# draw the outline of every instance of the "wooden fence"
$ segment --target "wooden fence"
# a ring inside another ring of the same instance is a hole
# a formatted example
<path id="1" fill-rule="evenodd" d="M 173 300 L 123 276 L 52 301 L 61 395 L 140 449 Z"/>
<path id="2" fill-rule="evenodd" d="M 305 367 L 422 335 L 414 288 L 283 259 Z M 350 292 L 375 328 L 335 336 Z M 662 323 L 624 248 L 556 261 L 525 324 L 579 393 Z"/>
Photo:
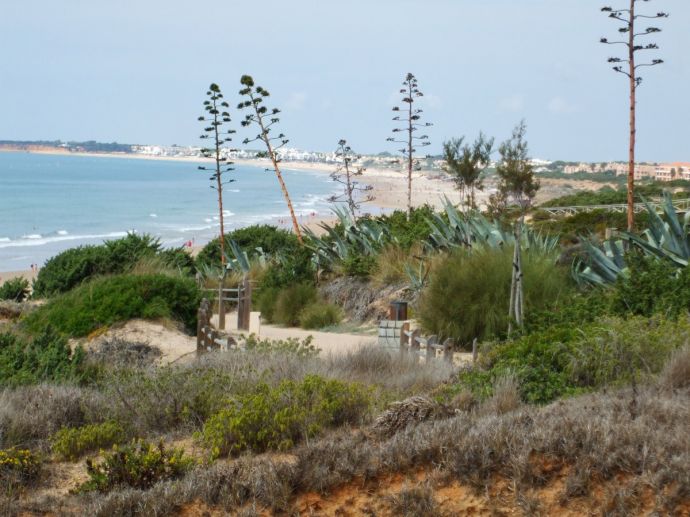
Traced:
<path id="1" fill-rule="evenodd" d="M 434 360 L 440 357 L 449 362 L 453 361 L 454 343 L 452 339 L 446 339 L 443 343 L 439 343 L 437 336 L 423 337 L 419 329 L 410 331 L 410 321 L 381 320 L 379 324 L 378 341 L 380 345 L 399 349 L 402 354 L 411 354 L 417 358 L 423 357 L 428 361 Z"/>

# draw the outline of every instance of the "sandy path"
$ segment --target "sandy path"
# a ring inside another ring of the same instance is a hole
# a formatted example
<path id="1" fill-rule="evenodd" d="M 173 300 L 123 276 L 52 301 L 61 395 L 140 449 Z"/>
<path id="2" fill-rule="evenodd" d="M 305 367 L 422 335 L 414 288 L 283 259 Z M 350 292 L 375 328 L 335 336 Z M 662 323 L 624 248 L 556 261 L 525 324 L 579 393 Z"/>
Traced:
<path id="1" fill-rule="evenodd" d="M 310 336 L 313 338 L 312 345 L 321 350 L 321 356 L 346 354 L 355 351 L 361 347 L 377 344 L 377 336 L 362 334 L 338 333 L 313 330 L 305 330 L 298 328 L 290 328 L 262 323 L 258 335 L 261 339 L 282 340 L 292 338 L 303 340 Z M 237 319 L 236 312 L 226 314 L 226 330 L 233 335 L 238 335 L 236 323 Z M 217 316 L 213 316 L 212 324 L 217 325 Z"/>

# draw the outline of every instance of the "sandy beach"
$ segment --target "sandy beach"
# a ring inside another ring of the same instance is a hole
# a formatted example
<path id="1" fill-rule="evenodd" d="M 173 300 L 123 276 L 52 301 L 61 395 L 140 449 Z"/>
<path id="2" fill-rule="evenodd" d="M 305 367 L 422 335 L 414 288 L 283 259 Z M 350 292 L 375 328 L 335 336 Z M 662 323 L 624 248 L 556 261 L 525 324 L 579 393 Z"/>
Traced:
<path id="1" fill-rule="evenodd" d="M 375 197 L 368 205 L 382 209 L 405 209 L 407 205 L 407 179 L 406 172 L 390 168 L 367 168 L 359 181 L 372 187 L 370 193 Z M 452 181 L 441 179 L 442 174 L 437 171 L 422 171 L 413 173 L 413 187 L 412 202 L 413 206 L 429 205 L 440 207 L 445 195 L 454 202 L 459 202 L 460 197 Z M 157 156 L 141 154 L 72 152 L 55 150 L 31 150 L 35 154 L 50 154 L 119 159 L 138 159 L 198 163 L 206 163 L 212 160 L 199 157 L 179 156 Z M 335 169 L 335 164 L 300 161 L 285 161 L 281 163 L 281 169 L 317 172 L 329 174 Z M 271 168 L 269 159 L 234 159 L 235 164 Z M 309 220 L 304 224 L 313 224 L 320 221 Z M 28 152 L 26 151 L 3 151 L 7 152 Z"/>

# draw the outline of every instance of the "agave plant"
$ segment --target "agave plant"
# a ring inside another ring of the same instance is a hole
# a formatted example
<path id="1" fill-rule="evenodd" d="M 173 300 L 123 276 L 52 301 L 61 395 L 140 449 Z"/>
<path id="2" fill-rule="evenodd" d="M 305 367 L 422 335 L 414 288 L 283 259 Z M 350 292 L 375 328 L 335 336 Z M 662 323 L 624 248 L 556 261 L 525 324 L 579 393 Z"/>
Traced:
<path id="1" fill-rule="evenodd" d="M 612 238 L 600 244 L 584 239 L 585 257 L 574 263 L 573 274 L 579 283 L 601 285 L 615 282 L 620 275 L 625 275 L 628 271 L 625 259 L 625 247 L 638 250 L 647 256 L 667 261 L 679 269 L 687 267 L 690 260 L 690 212 L 685 213 L 681 221 L 674 206 L 671 194 L 665 191 L 662 207 L 665 221 L 653 205 L 645 200 L 645 204 L 649 219 L 648 228 L 640 235 L 622 231 L 618 239 Z"/>
<path id="2" fill-rule="evenodd" d="M 430 228 L 430 234 L 426 244 L 427 250 L 450 250 L 462 247 L 471 247 L 479 245 L 495 248 L 513 245 L 515 241 L 514 235 L 497 222 L 489 220 L 478 212 L 473 212 L 467 215 L 463 214 L 446 198 L 443 206 L 445 218 L 440 214 L 435 214 L 428 221 Z M 522 244 L 524 249 L 534 249 L 548 253 L 556 250 L 559 243 L 559 238 L 551 236 L 545 236 L 526 227 L 522 230 Z"/>
<path id="3" fill-rule="evenodd" d="M 376 254 L 386 245 L 395 242 L 385 224 L 377 220 L 365 219 L 355 220 L 347 210 L 341 207 L 336 207 L 332 210 L 337 217 L 342 230 L 324 223 L 319 226 L 325 231 L 324 237 L 319 237 L 311 230 L 305 228 L 304 232 L 307 237 L 306 246 L 314 252 L 316 259 L 321 266 L 330 268 L 336 263 L 357 255 L 364 255 L 371 256 Z"/>

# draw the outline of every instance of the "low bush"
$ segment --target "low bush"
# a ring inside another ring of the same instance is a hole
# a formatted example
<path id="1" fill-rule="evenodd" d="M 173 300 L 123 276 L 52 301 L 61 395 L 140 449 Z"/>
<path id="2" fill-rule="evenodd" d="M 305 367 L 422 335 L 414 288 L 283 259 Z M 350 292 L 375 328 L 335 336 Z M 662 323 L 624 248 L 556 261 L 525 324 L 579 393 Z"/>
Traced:
<path id="1" fill-rule="evenodd" d="M 0 300 L 8 300 L 16 302 L 23 302 L 29 297 L 30 291 L 29 281 L 22 277 L 18 277 L 5 281 L 0 288 Z"/>
<path id="2" fill-rule="evenodd" d="M 44 381 L 69 382 L 82 382 L 91 378 L 96 373 L 85 364 L 83 348 L 77 347 L 73 352 L 68 344 L 66 339 L 58 335 L 48 327 L 45 331 L 32 340 L 26 341 L 10 333 L 0 334 L 0 387 L 32 384 Z"/>
<path id="3" fill-rule="evenodd" d="M 200 293 L 194 281 L 190 279 L 160 275 L 119 275 L 95 279 L 69 292 L 54 298 L 28 315 L 23 321 L 28 331 L 36 333 L 50 325 L 68 336 L 77 337 L 85 336 L 97 329 L 134 318 L 154 319 L 159 318 L 169 318 L 184 323 L 189 330 L 195 328 L 197 312 L 200 300 Z"/>
<path id="4" fill-rule="evenodd" d="M 339 307 L 332 304 L 317 302 L 305 307 L 301 312 L 299 316 L 299 323 L 301 328 L 306 329 L 321 329 L 330 326 L 339 324 L 342 319 L 342 313 Z"/>
<path id="5" fill-rule="evenodd" d="M 48 384 L 22 386 L 15 388 L 7 388 L 0 391 L 0 448 L 17 447 L 47 450 L 49 437 L 64 427 L 78 427 L 96 421 L 112 407 L 113 403 L 93 388 Z"/>
<path id="6" fill-rule="evenodd" d="M 419 318 L 425 330 L 431 334 L 452 338 L 462 345 L 467 345 L 475 338 L 482 340 L 505 335 L 509 321 L 508 314 L 511 280 L 512 248 L 502 249 L 480 249 L 472 251 L 461 250 L 453 253 L 436 264 L 432 270 L 430 283 L 423 292 L 419 304 Z M 523 253 L 523 281 L 525 301 L 524 306 L 525 313 L 546 309 L 571 292 L 571 280 L 568 270 L 557 266 L 554 256 L 527 251 Z"/>
<path id="7" fill-rule="evenodd" d="M 14 487 L 26 485 L 37 478 L 40 472 L 41 466 L 41 462 L 40 458 L 29 450 L 11 448 L 11 449 L 0 449 L 0 489 L 4 492 L 11 492 Z"/>
<path id="8" fill-rule="evenodd" d="M 226 244 L 225 249 L 229 250 L 229 241 L 234 241 L 246 252 L 251 256 L 259 249 L 265 254 L 272 255 L 279 253 L 290 255 L 301 247 L 294 233 L 269 225 L 254 225 L 235 230 L 225 235 Z M 220 263 L 220 243 L 219 238 L 215 238 L 205 245 L 196 258 L 199 265 L 214 266 Z"/>
<path id="9" fill-rule="evenodd" d="M 628 269 L 628 274 L 621 276 L 615 285 L 612 296 L 612 312 L 621 315 L 628 314 L 650 316 L 654 314 L 662 314 L 672 317 L 687 313 L 690 309 L 690 267 L 682 268 L 679 272 L 676 267 L 655 257 L 644 257 L 636 253 L 631 253 L 627 255 Z"/>
<path id="10" fill-rule="evenodd" d="M 257 296 L 257 305 L 263 320 L 270 323 L 275 321 L 275 309 L 277 300 L 281 289 L 277 287 L 265 287 L 263 285 Z"/>
<path id="11" fill-rule="evenodd" d="M 300 382 L 287 380 L 274 387 L 261 383 L 253 393 L 231 399 L 228 407 L 210 418 L 199 435 L 201 442 L 210 450 L 213 457 L 237 454 L 247 449 L 257 452 L 268 450 L 287 450 L 300 440 L 310 438 L 318 434 L 326 427 L 353 423 L 361 419 L 369 406 L 369 397 L 366 391 L 358 385 L 345 383 L 335 380 L 328 380 L 315 375 L 308 375 Z"/>
<path id="12" fill-rule="evenodd" d="M 561 397 L 607 386 L 647 379 L 659 373 L 670 356 L 690 339 L 690 320 L 685 318 L 675 321 L 658 317 L 653 318 L 635 317 L 624 319 L 612 317 L 606 317 L 583 326 L 559 325 L 496 345 L 488 351 L 483 360 L 485 368 L 460 373 L 458 380 L 446 393 L 451 396 L 467 389 L 480 398 L 486 398 L 494 394 L 494 384 L 499 377 L 514 374 L 522 400 L 531 403 L 546 403 Z"/>
<path id="13" fill-rule="evenodd" d="M 285 340 L 277 340 L 261 339 L 252 333 L 247 339 L 245 343 L 246 350 L 255 353 L 282 354 L 292 355 L 303 358 L 316 357 L 320 354 L 320 349 L 316 348 L 312 343 L 314 337 L 310 336 L 302 340 L 295 338 L 289 338 Z"/>
<path id="14" fill-rule="evenodd" d="M 159 481 L 179 478 L 192 468 L 194 463 L 192 459 L 185 456 L 183 449 L 166 449 L 161 441 L 157 446 L 144 441 L 135 441 L 130 444 L 122 447 L 115 446 L 111 451 L 105 454 L 103 460 L 97 464 L 87 459 L 87 472 L 90 479 L 79 487 L 79 491 L 86 492 L 91 491 L 106 492 L 119 487 L 130 487 L 136 489 L 145 490 L 150 488 Z"/>
<path id="15" fill-rule="evenodd" d="M 271 321 L 288 326 L 298 326 L 300 322 L 300 315 L 304 308 L 317 300 L 317 293 L 316 289 L 312 284 L 295 284 L 283 289 L 279 292 L 275 302 L 274 310 Z"/>
<path id="16" fill-rule="evenodd" d="M 363 278 L 367 278 L 376 270 L 377 264 L 377 257 L 374 255 L 352 254 L 341 261 L 338 267 L 338 272 L 346 276 Z"/>
<path id="17" fill-rule="evenodd" d="M 163 250 L 159 240 L 149 235 L 139 235 L 131 233 L 121 239 L 111 240 L 97 246 L 82 246 L 66 250 L 48 260 L 40 270 L 33 287 L 35 297 L 47 297 L 67 292 L 88 280 L 101 275 L 128 273 L 143 259 L 158 258 L 164 266 L 191 273 L 193 262 L 190 255 L 182 248 Z"/>
<path id="18" fill-rule="evenodd" d="M 71 427 L 66 427 L 61 429 L 51 437 L 51 449 L 60 458 L 74 461 L 84 454 L 90 452 L 98 450 L 102 448 L 109 447 L 124 440 L 125 436 L 124 430 L 120 424 L 113 422 L 107 422 L 99 424 L 93 424 L 75 428 Z"/>
<path id="19" fill-rule="evenodd" d="M 403 487 L 399 493 L 388 498 L 392 515 L 404 517 L 436 517 L 442 515 L 438 504 L 435 499 L 433 489 L 428 485 L 420 485 L 409 488 Z"/>

